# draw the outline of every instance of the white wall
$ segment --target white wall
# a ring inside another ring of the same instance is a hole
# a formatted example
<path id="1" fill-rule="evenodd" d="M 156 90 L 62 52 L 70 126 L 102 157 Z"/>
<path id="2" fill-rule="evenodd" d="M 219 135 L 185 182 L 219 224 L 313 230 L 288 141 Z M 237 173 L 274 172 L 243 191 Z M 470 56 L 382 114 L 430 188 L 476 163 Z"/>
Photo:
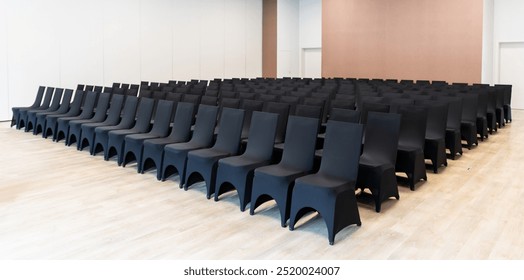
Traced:
<path id="1" fill-rule="evenodd" d="M 321 50 L 322 44 L 322 0 L 300 0 L 299 13 L 299 43 L 301 76 L 311 78 L 321 78 L 321 64 L 322 54 Z"/>
<path id="2" fill-rule="evenodd" d="M 510 75 L 501 75 L 504 71 L 500 68 L 504 66 L 506 71 L 513 69 L 519 69 L 523 64 L 517 60 L 523 58 L 520 56 L 513 59 L 508 59 L 507 55 L 522 54 L 522 51 L 514 48 L 521 48 L 524 44 L 524 16 L 524 1 L 520 0 L 494 0 L 493 7 L 493 40 L 492 45 L 493 49 L 492 72 L 493 74 L 491 83 L 509 83 L 513 84 L 512 103 L 512 108 L 524 109 L 524 99 L 520 96 L 524 96 L 524 81 L 521 77 Z M 501 61 L 502 50 L 501 45 L 511 48 L 506 49 L 504 61 Z"/>
<path id="3" fill-rule="evenodd" d="M 138 83 L 142 80 L 165 82 L 171 79 L 180 80 L 262 76 L 262 0 L 92 0 L 88 1 L 72 0 L 0 0 L 0 120 L 10 119 L 11 115 L 10 107 L 31 105 L 39 85 L 73 88 L 79 83 L 101 85 L 110 85 L 114 82 Z"/>
<path id="4" fill-rule="evenodd" d="M 299 46 L 301 49 L 306 48 L 321 48 L 322 44 L 322 0 L 300 0 L 299 13 Z"/>
<path id="5" fill-rule="evenodd" d="M 5 1 L 1 0 L 0 3 L 0 120 L 4 120 L 8 119 L 10 115 L 9 112 L 8 78 L 7 47 L 7 17 Z"/>
<path id="6" fill-rule="evenodd" d="M 299 46 L 299 8 L 300 0 L 278 0 L 277 3 L 277 77 L 297 77 L 300 75 L 299 66 L 300 51 Z"/>
<path id="7" fill-rule="evenodd" d="M 493 38 L 494 34 L 494 0 L 483 0 L 483 35 L 482 58 L 482 73 L 481 82 L 488 84 L 493 84 L 493 62 L 494 58 L 493 54 L 494 42 Z"/>
<path id="8" fill-rule="evenodd" d="M 494 57 L 493 62 L 494 76 L 493 83 L 499 83 L 499 65 L 500 43 L 515 42 L 524 42 L 524 17 L 522 16 L 524 13 L 524 1 L 520 0 L 496 0 L 494 3 L 494 18 L 493 53 Z"/>
<path id="9" fill-rule="evenodd" d="M 322 0 L 278 0 L 277 5 L 277 77 L 298 77 L 303 75 L 304 60 L 306 56 L 305 49 L 321 49 L 322 36 L 321 32 L 322 22 L 321 13 L 322 15 Z"/>

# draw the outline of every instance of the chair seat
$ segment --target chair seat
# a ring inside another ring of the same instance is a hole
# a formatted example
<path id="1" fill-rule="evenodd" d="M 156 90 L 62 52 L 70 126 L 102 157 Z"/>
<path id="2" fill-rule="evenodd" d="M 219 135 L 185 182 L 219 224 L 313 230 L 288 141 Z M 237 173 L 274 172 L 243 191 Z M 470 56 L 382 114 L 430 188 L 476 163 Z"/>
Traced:
<path id="1" fill-rule="evenodd" d="M 355 182 L 349 182 L 346 180 L 332 177 L 332 176 L 328 177 L 323 174 L 318 173 L 316 174 L 309 175 L 302 177 L 298 178 L 295 183 L 301 185 L 301 188 L 307 189 L 310 191 L 320 188 L 321 189 L 326 189 L 319 193 L 323 193 L 326 191 L 333 193 L 339 193 L 347 190 L 347 187 L 350 186 L 354 188 Z"/>
<path id="2" fill-rule="evenodd" d="M 255 172 L 255 176 L 257 177 L 261 176 L 272 177 L 277 177 L 284 178 L 288 180 L 294 180 L 294 178 L 301 176 L 299 175 L 305 173 L 304 171 L 289 167 L 284 166 L 280 164 L 276 165 L 273 165 L 261 167 L 256 169 Z"/>
<path id="3" fill-rule="evenodd" d="M 221 158 L 223 158 L 231 154 L 228 152 L 221 151 L 216 149 L 202 149 L 200 150 L 196 150 L 189 153 L 188 157 L 191 157 L 191 160 L 196 160 L 196 161 L 200 160 L 204 161 L 211 160 L 217 160 Z"/>

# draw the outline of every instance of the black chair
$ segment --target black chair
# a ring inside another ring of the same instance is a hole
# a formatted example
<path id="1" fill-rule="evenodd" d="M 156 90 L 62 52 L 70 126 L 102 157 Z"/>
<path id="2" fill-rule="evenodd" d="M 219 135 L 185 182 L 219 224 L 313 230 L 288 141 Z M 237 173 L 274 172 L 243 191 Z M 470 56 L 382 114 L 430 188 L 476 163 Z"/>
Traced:
<path id="1" fill-rule="evenodd" d="M 65 117 L 61 117 L 57 119 L 57 128 L 53 135 L 53 141 L 58 142 L 63 139 L 66 139 L 66 142 L 69 134 L 69 122 L 76 120 L 85 120 L 91 118 L 98 98 L 98 94 L 91 91 L 86 93 L 81 114 L 77 116 Z"/>
<path id="2" fill-rule="evenodd" d="M 496 112 L 496 121 L 498 125 L 498 128 L 502 128 L 505 124 L 504 115 L 504 101 L 505 87 L 502 85 L 495 85 L 496 101 L 495 114 Z"/>
<path id="3" fill-rule="evenodd" d="M 222 128 L 219 132 L 215 143 L 212 148 L 190 151 L 187 156 L 187 162 L 183 178 L 187 178 L 185 182 L 181 182 L 185 190 L 195 183 L 202 181 L 206 182 L 207 196 L 208 200 L 215 191 L 216 174 L 219 160 L 223 158 L 237 155 L 239 151 L 242 128 L 242 124 L 244 120 L 244 111 L 240 109 L 224 108 L 222 112 L 222 116 L 220 120 L 220 125 Z"/>
<path id="4" fill-rule="evenodd" d="M 77 141 L 77 150 L 80 145 L 82 145 L 78 142 L 82 139 L 81 131 L 82 133 L 82 125 L 89 123 L 97 123 L 102 122 L 106 119 L 107 115 L 107 110 L 109 107 L 111 97 L 111 93 L 103 93 L 99 95 L 99 96 L 94 116 L 90 119 L 74 120 L 69 121 L 69 128 L 66 139 L 65 145 L 69 146 Z"/>
<path id="5" fill-rule="evenodd" d="M 26 114 L 24 131 L 27 132 L 33 129 L 36 124 L 37 118 L 37 113 L 41 113 L 54 112 L 60 107 L 62 96 L 64 89 L 60 88 L 56 88 L 53 96 L 52 101 L 47 109 L 31 109 L 26 111 Z"/>
<path id="6" fill-rule="evenodd" d="M 242 131 L 241 139 L 245 139 L 248 138 L 251 122 L 252 117 L 252 113 L 255 111 L 262 111 L 263 109 L 264 103 L 261 101 L 245 99 L 241 101 L 241 103 L 240 108 L 244 110 L 244 119 Z"/>
<path id="7" fill-rule="evenodd" d="M 330 109 L 337 108 L 343 109 L 347 109 L 354 110 L 355 108 L 355 97 L 351 96 L 348 97 L 335 99 L 334 99 L 330 101 Z"/>
<path id="8" fill-rule="evenodd" d="M 487 111 L 487 126 L 490 134 L 491 134 L 495 131 L 496 132 L 498 128 L 496 122 L 497 124 L 496 107 L 496 101 L 497 97 L 496 90 L 492 87 L 488 90 Z"/>
<path id="9" fill-rule="evenodd" d="M 41 110 L 39 109 L 33 109 L 25 110 L 26 114 L 25 124 L 24 131 L 27 132 L 32 129 L 35 136 L 42 130 L 42 127 L 37 125 L 39 119 L 41 119 L 40 122 L 45 121 L 45 117 L 46 115 L 63 113 L 65 109 L 66 112 L 71 98 L 72 92 L 70 92 L 68 96 L 64 96 L 64 100 L 61 104 L 62 92 L 63 94 L 63 89 L 57 88 L 52 99 L 50 106 L 46 109 Z M 59 109 L 62 112 L 58 112 Z"/>
<path id="10" fill-rule="evenodd" d="M 346 109 L 336 108 L 332 108 L 332 109 L 329 115 L 329 120 L 336 121 L 348 122 L 353 123 L 359 123 L 360 117 L 360 111 Z"/>
<path id="11" fill-rule="evenodd" d="M 173 102 L 178 102 L 182 101 L 184 94 L 175 92 L 167 92 L 166 95 L 165 99 L 168 100 L 175 101 Z"/>
<path id="12" fill-rule="evenodd" d="M 455 159 L 457 154 L 462 155 L 461 132 L 461 121 L 464 107 L 462 98 L 458 97 L 441 97 L 439 100 L 447 102 L 448 106 L 448 112 L 446 125 L 445 140 L 445 144 L 446 148 L 450 150 L 450 157 L 453 161 Z"/>
<path id="13" fill-rule="evenodd" d="M 11 122 L 10 126 L 12 127 L 14 126 L 18 127 L 19 119 L 19 112 L 22 110 L 27 110 L 34 109 L 39 107 L 42 101 L 43 95 L 44 97 L 44 92 L 46 87 L 43 86 L 39 86 L 35 99 L 32 105 L 27 107 L 12 107 L 12 113 L 13 113 Z"/>
<path id="14" fill-rule="evenodd" d="M 501 87 L 504 89 L 503 102 L 503 110 L 504 118 L 506 122 L 512 122 L 511 105 L 512 87 L 513 86 L 509 84 L 507 85 L 494 85 L 497 87 Z"/>
<path id="15" fill-rule="evenodd" d="M 162 164 L 162 171 L 161 180 L 164 181 L 172 175 L 178 173 L 180 177 L 179 187 L 183 186 L 186 163 L 187 163 L 187 155 L 190 151 L 200 149 L 211 147 L 213 141 L 214 131 L 217 119 L 218 111 L 218 107 L 216 106 L 200 105 L 198 110 L 193 134 L 189 142 L 170 144 L 165 146 Z"/>
<path id="16" fill-rule="evenodd" d="M 76 90 L 75 96 L 66 113 L 60 114 L 51 114 L 45 116 L 45 121 L 43 126 L 42 135 L 43 138 L 47 138 L 50 135 L 54 136 L 57 129 L 57 123 L 59 118 L 64 117 L 73 117 L 78 116 L 81 112 L 81 107 L 84 100 L 85 92 L 81 90 Z"/>
<path id="17" fill-rule="evenodd" d="M 425 159 L 431 159 L 434 174 L 438 174 L 438 168 L 443 165 L 447 166 L 446 150 L 445 143 L 445 136 L 446 130 L 448 105 L 445 103 L 435 101 L 431 101 L 422 101 L 415 103 L 426 107 L 428 114 L 425 139 L 424 152 Z"/>
<path id="18" fill-rule="evenodd" d="M 315 106 L 319 106 L 323 108 L 323 114 L 321 119 L 321 123 L 325 123 L 327 120 L 328 115 L 327 114 L 329 110 L 328 107 L 328 103 L 326 100 L 318 98 L 314 98 L 313 97 L 309 98 L 304 98 L 302 104 L 306 105 Z"/>
<path id="19" fill-rule="evenodd" d="M 81 151 L 86 147 L 92 147 L 94 143 L 95 133 L 95 128 L 100 127 L 112 126 L 117 125 L 120 120 L 121 112 L 125 97 L 124 95 L 120 95 L 114 94 L 111 98 L 110 106 L 107 113 L 107 117 L 104 121 L 98 122 L 89 123 L 85 123 L 81 125 L 81 132 L 77 142 L 77 149 Z"/>
<path id="20" fill-rule="evenodd" d="M 257 100 L 263 101 L 266 102 L 278 102 L 278 97 L 277 95 L 265 94 L 259 94 L 257 98 Z"/>
<path id="21" fill-rule="evenodd" d="M 415 191 L 415 184 L 422 179 L 427 181 L 427 177 L 425 164 L 424 153 L 425 135 L 426 131 L 427 115 L 425 108 L 412 106 L 402 106 L 398 108 L 398 112 L 401 116 L 401 120 L 397 154 L 395 167 L 395 171 L 406 173 L 411 191 Z"/>
<path id="22" fill-rule="evenodd" d="M 462 138 L 467 142 L 467 148 L 470 150 L 473 144 L 478 145 L 477 134 L 477 114 L 478 100 L 478 96 L 474 94 L 463 94 L 462 97 L 463 101 L 461 124 L 461 134 Z"/>
<path id="23" fill-rule="evenodd" d="M 286 127 L 288 119 L 289 113 L 289 105 L 284 103 L 272 102 L 265 102 L 264 105 L 263 111 L 266 112 L 275 113 L 279 115 L 279 118 L 275 140 L 275 144 L 282 143 L 283 143 L 285 138 L 286 132 Z"/>
<path id="24" fill-rule="evenodd" d="M 251 125 L 249 131 L 249 142 L 243 155 L 225 158 L 218 161 L 217 175 L 216 178 L 215 201 L 217 201 L 220 195 L 232 189 L 236 189 L 240 200 L 240 210 L 244 211 L 247 204 L 250 202 L 254 171 L 256 168 L 270 164 L 273 152 L 273 147 L 278 121 L 278 115 L 273 113 L 262 112 L 252 111 Z"/>
<path id="25" fill-rule="evenodd" d="M 323 112 L 323 108 L 319 106 L 306 105 L 298 104 L 300 105 L 296 105 L 295 111 L 293 115 L 318 119 L 320 123 L 320 121 L 322 117 Z"/>
<path id="26" fill-rule="evenodd" d="M 488 124 L 487 117 L 488 95 L 487 91 L 481 90 L 477 91 L 479 92 L 473 92 L 478 95 L 477 114 L 476 119 L 477 133 L 481 140 L 482 141 L 488 138 Z"/>
<path id="27" fill-rule="evenodd" d="M 100 92 L 101 94 L 103 90 L 103 86 L 95 86 L 93 90 L 95 92 L 100 94 Z"/>
<path id="28" fill-rule="evenodd" d="M 21 129 L 23 127 L 25 128 L 27 124 L 27 117 L 29 112 L 40 111 L 42 111 L 48 109 L 51 103 L 54 94 L 55 88 L 53 87 L 47 87 L 46 90 L 42 103 L 38 107 L 34 108 L 24 109 L 19 109 L 19 111 L 18 116 L 19 114 L 18 120 L 17 129 Z"/>
<path id="29" fill-rule="evenodd" d="M 255 100 L 257 98 L 257 94 L 253 92 L 239 92 L 238 94 L 238 98 L 244 100 L 248 99 L 251 100 Z"/>
<path id="30" fill-rule="evenodd" d="M 200 103 L 201 104 L 213 106 L 217 106 L 218 98 L 214 96 L 211 96 L 205 95 L 203 96 L 202 97 Z"/>
<path id="31" fill-rule="evenodd" d="M 104 160 L 108 160 L 113 156 L 117 156 L 117 162 L 120 166 L 124 158 L 124 144 L 125 136 L 132 134 L 145 133 L 150 130 L 150 124 L 154 109 L 155 103 L 154 99 L 143 98 L 140 101 L 136 116 L 136 121 L 133 127 L 129 129 L 113 130 L 108 132 L 107 153 L 104 154 Z"/>
<path id="32" fill-rule="evenodd" d="M 395 171 L 395 165 L 397 153 L 401 118 L 399 114 L 393 114 L 377 112 L 369 112 L 366 126 L 365 137 L 363 148 L 363 152 L 360 158 L 357 182 L 356 186 L 362 190 L 359 195 L 364 195 L 364 189 L 369 188 L 374 199 L 376 212 L 381 212 L 381 203 L 391 197 L 395 197 L 398 201 L 399 195 Z"/>
<path id="33" fill-rule="evenodd" d="M 295 114 L 296 106 L 301 103 L 301 99 L 299 97 L 293 96 L 289 96 L 283 95 L 285 96 L 280 96 L 279 101 L 281 103 L 285 103 L 289 104 L 290 108 L 290 114 L 293 115 Z"/>
<path id="34" fill-rule="evenodd" d="M 362 124 L 367 124 L 367 120 L 369 112 L 377 112 L 388 113 L 390 110 L 390 104 L 376 103 L 363 102 L 360 109 L 361 113 L 361 117 L 360 122 Z"/>
<path id="35" fill-rule="evenodd" d="M 195 113 L 195 105 L 192 103 L 178 102 L 172 129 L 170 135 L 164 138 L 160 138 L 145 140 L 143 146 L 143 154 L 141 160 L 137 165 L 137 171 L 142 174 L 146 171 L 154 167 L 157 169 L 157 179 L 160 180 L 163 168 L 162 167 L 163 155 L 164 147 L 169 144 L 171 144 L 189 141 L 191 134 L 191 126 Z"/>
<path id="36" fill-rule="evenodd" d="M 142 160 L 143 144 L 145 140 L 159 138 L 167 137 L 169 133 L 169 126 L 174 109 L 174 101 L 160 100 L 157 103 L 157 108 L 155 113 L 153 126 L 150 132 L 146 133 L 129 134 L 124 137 L 123 161 L 118 164 L 124 166 L 134 160 L 139 164 Z"/>
<path id="37" fill-rule="evenodd" d="M 188 94 L 184 94 L 181 101 L 196 104 L 194 105 L 198 105 L 199 104 L 202 97 L 201 95 Z"/>
<path id="38" fill-rule="evenodd" d="M 104 152 L 104 158 L 109 157 L 108 150 L 108 133 L 111 131 L 116 131 L 120 130 L 129 129 L 135 124 L 135 118 L 139 104 L 139 98 L 132 96 L 130 96 L 125 98 L 124 106 L 121 112 L 121 118 L 118 124 L 115 125 L 96 127 L 94 131 L 93 143 L 90 147 L 90 154 L 93 156 L 102 151 Z M 143 104 L 140 112 L 145 111 L 150 109 L 148 108 L 144 108 L 150 104 Z M 86 134 L 86 138 L 91 138 L 90 134 Z"/>
<path id="39" fill-rule="evenodd" d="M 355 193 L 355 187 L 358 171 L 363 129 L 362 125 L 344 122 L 328 121 L 322 159 L 319 171 L 315 174 L 309 175 L 296 179 L 292 193 L 289 229 L 294 230 L 296 222 L 308 212 L 317 211 L 324 220 L 327 227 L 329 244 L 333 246 L 336 233 L 352 224 L 361 225 Z"/>
<path id="40" fill-rule="evenodd" d="M 50 115 L 58 115 L 67 113 L 69 109 L 73 93 L 73 89 L 66 89 L 62 97 L 62 99 L 60 105 L 58 109 L 54 111 L 40 112 L 36 114 L 36 119 L 34 122 L 33 134 L 36 135 L 39 133 L 45 131 L 46 117 Z"/>
<path id="41" fill-rule="evenodd" d="M 318 120 L 312 118 L 308 118 L 295 116 L 290 116 L 287 126 L 286 135 L 287 135 L 281 161 L 277 164 L 256 168 L 254 172 L 251 201 L 250 214 L 253 215 L 256 208 L 265 202 L 274 199 L 280 212 L 281 218 L 281 226 L 284 228 L 290 214 L 290 203 L 292 190 L 295 179 L 311 172 L 313 168 L 315 147 L 318 129 Z"/>

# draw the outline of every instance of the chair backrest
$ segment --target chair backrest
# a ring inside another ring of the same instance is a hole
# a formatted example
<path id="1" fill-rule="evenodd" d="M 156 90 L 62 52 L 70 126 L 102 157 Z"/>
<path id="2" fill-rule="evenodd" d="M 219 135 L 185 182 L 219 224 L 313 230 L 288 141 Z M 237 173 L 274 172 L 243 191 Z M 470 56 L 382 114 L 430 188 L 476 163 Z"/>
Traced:
<path id="1" fill-rule="evenodd" d="M 329 116 L 329 120 L 336 121 L 348 122 L 353 123 L 359 123 L 360 117 L 360 111 L 354 110 L 345 109 L 337 108 L 333 108 Z"/>
<path id="2" fill-rule="evenodd" d="M 363 125 L 354 123 L 342 122 L 329 120 L 327 124 L 326 134 L 324 142 L 322 157 L 319 173 L 329 175 L 327 176 L 343 179 L 347 181 L 356 181 L 358 171 L 361 148 L 361 144 L 363 132 Z"/>
<path id="3" fill-rule="evenodd" d="M 137 108 L 139 105 L 139 98 L 134 96 L 127 96 L 129 97 L 125 97 L 125 102 L 122 111 L 121 121 L 119 122 L 119 126 L 129 128 L 127 127 L 131 127 L 134 124 L 136 115 L 137 115 Z"/>
<path id="4" fill-rule="evenodd" d="M 295 109 L 295 111 L 294 115 L 299 116 L 313 118 L 320 120 L 322 116 L 323 111 L 322 110 L 323 108 L 319 106 L 307 105 L 297 105 Z"/>
<path id="5" fill-rule="evenodd" d="M 111 94 L 109 93 L 102 93 L 99 95 L 98 102 L 96 107 L 95 114 L 91 120 L 95 122 L 100 122 L 104 121 L 107 115 L 107 110 L 109 107 L 110 97 L 111 99 Z"/>
<path id="6" fill-rule="evenodd" d="M 152 91 L 151 98 L 158 100 L 165 99 L 166 93 L 167 92 L 159 91 L 154 91 L 153 93 Z"/>
<path id="7" fill-rule="evenodd" d="M 477 117 L 484 117 L 484 119 L 487 115 L 488 94 L 487 91 L 481 90 L 475 93 L 478 95 L 477 113 Z"/>
<path id="8" fill-rule="evenodd" d="M 230 154 L 237 154 L 238 152 L 244 118 L 244 110 L 240 109 L 231 108 L 223 107 L 219 125 L 220 129 L 217 136 L 217 139 L 213 148 Z"/>
<path id="9" fill-rule="evenodd" d="M 69 107 L 69 111 L 68 109 L 67 114 L 72 116 L 75 115 L 75 116 L 79 114 L 81 111 L 82 104 L 83 104 L 86 93 L 82 90 L 76 90 L 75 92 L 75 96 L 70 106 Z"/>
<path id="10" fill-rule="evenodd" d="M 66 113 L 69 109 L 72 97 L 73 91 L 72 89 L 65 89 L 60 105 L 60 107 L 56 110 L 56 114 L 61 114 Z"/>
<path id="11" fill-rule="evenodd" d="M 154 99 L 146 98 L 141 98 L 138 107 L 136 117 L 136 122 L 133 128 L 135 130 L 139 131 L 144 132 L 148 131 L 150 124 L 155 105 L 155 101 Z"/>
<path id="12" fill-rule="evenodd" d="M 194 117 L 195 113 L 195 105 L 192 103 L 178 102 L 176 110 L 172 129 L 171 133 L 168 137 L 175 142 L 186 142 L 189 140 L 191 133 L 191 129 L 192 121 Z"/>
<path id="13" fill-rule="evenodd" d="M 214 134 L 214 129 L 216 125 L 217 117 L 219 108 L 216 106 L 203 105 L 199 105 L 193 134 L 190 142 L 204 147 L 208 146 L 212 143 Z"/>
<path id="14" fill-rule="evenodd" d="M 278 95 L 264 94 L 259 94 L 257 98 L 257 100 L 260 100 L 266 102 L 277 102 L 278 100 Z"/>
<path id="15" fill-rule="evenodd" d="M 448 111 L 446 128 L 449 129 L 456 130 L 460 130 L 461 124 L 461 119 L 463 111 L 463 99 L 459 97 L 441 97 L 438 99 L 448 103 Z M 476 119 L 476 115 L 475 113 L 475 117 Z M 467 94 L 470 95 L 472 94 Z"/>
<path id="16" fill-rule="evenodd" d="M 120 114 L 124 100 L 124 96 L 122 95 L 112 95 L 110 105 L 107 114 L 106 123 L 116 124 L 120 118 Z"/>
<path id="17" fill-rule="evenodd" d="M 447 120 L 448 108 L 448 103 L 440 102 L 432 100 L 427 100 L 425 101 L 419 101 L 415 104 L 424 106 L 427 110 L 428 115 L 426 129 L 426 138 L 430 137 L 433 138 L 444 138 L 445 136 Z"/>
<path id="18" fill-rule="evenodd" d="M 103 86 L 95 86 L 93 90 L 95 92 L 100 93 L 98 94 L 102 93 L 103 89 Z"/>
<path id="19" fill-rule="evenodd" d="M 35 108 L 39 107 L 42 101 L 46 87 L 45 89 L 45 86 L 39 86 L 36 97 L 35 98 L 34 103 L 29 107 L 31 108 Z"/>
<path id="20" fill-rule="evenodd" d="M 411 105 L 412 106 L 407 105 L 399 107 L 398 112 L 401 116 L 401 120 L 399 136 L 399 145 L 410 147 L 415 147 L 424 150 L 426 128 L 427 122 L 427 112 L 424 107 L 417 106 Z"/>
<path id="21" fill-rule="evenodd" d="M 55 111 L 60 107 L 60 103 L 62 98 L 63 90 L 65 89 L 61 88 L 56 88 L 53 97 L 52 101 L 48 109 L 50 111 Z"/>
<path id="22" fill-rule="evenodd" d="M 112 92 L 114 94 L 126 95 L 125 94 L 124 89 L 117 87 L 115 88 L 113 85 Z"/>
<path id="23" fill-rule="evenodd" d="M 377 103 L 363 102 L 361 108 L 361 118 L 360 123 L 365 124 L 367 124 L 367 121 L 369 112 L 377 112 L 388 113 L 389 111 L 389 104 Z"/>
<path id="24" fill-rule="evenodd" d="M 220 107 L 223 108 L 239 108 L 240 104 L 240 99 L 232 98 L 222 98 L 220 102 Z"/>
<path id="25" fill-rule="evenodd" d="M 312 169 L 316 142 L 318 130 L 318 121 L 315 119 L 296 116 L 290 116 L 287 124 L 286 135 L 287 135 L 285 143 L 281 162 L 279 164 L 303 171 L 308 171 Z"/>
<path id="26" fill-rule="evenodd" d="M 86 85 L 85 87 L 85 91 L 94 91 L 94 85 Z"/>
<path id="27" fill-rule="evenodd" d="M 279 114 L 265 112 L 253 111 L 252 113 L 251 122 L 248 139 L 249 139 L 246 149 L 245 154 L 247 156 L 261 160 L 270 160 L 272 156 L 278 122 Z"/>
<path id="28" fill-rule="evenodd" d="M 347 97 L 345 98 L 340 98 L 332 100 L 330 103 L 331 108 L 337 108 L 354 110 L 355 108 L 355 97 Z"/>
<path id="29" fill-rule="evenodd" d="M 403 106 L 404 105 L 414 105 L 414 100 L 410 98 L 393 97 L 391 98 L 385 99 L 382 101 L 390 105 L 390 113 L 398 113 L 399 107 Z"/>
<path id="30" fill-rule="evenodd" d="M 214 96 L 204 95 L 201 99 L 200 104 L 208 105 L 212 106 L 216 106 L 218 101 L 218 98 Z"/>
<path id="31" fill-rule="evenodd" d="M 201 95 L 189 94 L 184 94 L 182 98 L 183 103 L 184 102 L 188 102 L 196 104 L 199 104 L 201 99 Z"/>
<path id="32" fill-rule="evenodd" d="M 88 91 L 86 94 L 85 99 L 83 105 L 82 112 L 79 117 L 79 118 L 83 119 L 87 119 L 91 117 L 93 113 L 98 96 L 98 94 L 92 91 Z"/>
<path id="33" fill-rule="evenodd" d="M 175 92 L 167 92 L 166 95 L 165 99 L 173 101 L 178 102 L 182 101 L 183 97 L 184 94 Z"/>
<path id="34" fill-rule="evenodd" d="M 251 92 L 239 92 L 238 94 L 238 98 L 243 99 L 254 99 L 252 100 L 256 99 L 257 95 L 257 93 Z"/>
<path id="35" fill-rule="evenodd" d="M 285 140 L 287 122 L 289 114 L 289 104 L 273 102 L 265 102 L 264 106 L 263 111 L 272 113 L 276 113 L 279 114 L 279 119 L 275 140 L 276 143 L 281 143 Z"/>
<path id="36" fill-rule="evenodd" d="M 490 113 L 495 114 L 496 106 L 496 91 L 493 86 L 488 89 L 488 95 L 487 108 L 487 112 Z"/>
<path id="37" fill-rule="evenodd" d="M 368 121 L 366 125 L 365 138 L 362 156 L 368 157 L 379 163 L 395 165 L 398 146 L 398 142 L 400 130 L 401 116 L 396 114 L 377 112 L 369 112 L 368 117 Z"/>
<path id="38" fill-rule="evenodd" d="M 244 110 L 244 119 L 242 131 L 242 138 L 247 138 L 250 128 L 252 116 L 253 111 L 262 111 L 264 103 L 262 101 L 252 100 L 247 99 L 241 101 L 241 105 L 240 108 Z"/>
<path id="39" fill-rule="evenodd" d="M 85 87 L 85 85 L 81 84 L 77 84 L 76 90 L 79 90 L 83 91 Z"/>
<path id="40" fill-rule="evenodd" d="M 472 94 L 462 94 L 461 96 L 463 101 L 462 104 L 462 116 L 461 120 L 476 123 L 477 110 L 478 104 L 478 95 Z"/>
<path id="41" fill-rule="evenodd" d="M 163 137 L 168 135 L 169 130 L 169 125 L 171 121 L 174 107 L 174 102 L 166 100 L 158 100 L 155 114 L 154 119 L 154 123 L 150 133 Z"/>
<path id="42" fill-rule="evenodd" d="M 139 93 L 139 97 L 150 98 L 152 97 L 153 92 L 151 90 L 145 89 L 140 89 Z"/>
<path id="43" fill-rule="evenodd" d="M 47 87 L 46 90 L 46 92 L 44 96 L 43 101 L 40 106 L 39 109 L 45 109 L 49 108 L 49 106 L 51 102 L 53 95 L 54 91 L 54 87 Z"/>

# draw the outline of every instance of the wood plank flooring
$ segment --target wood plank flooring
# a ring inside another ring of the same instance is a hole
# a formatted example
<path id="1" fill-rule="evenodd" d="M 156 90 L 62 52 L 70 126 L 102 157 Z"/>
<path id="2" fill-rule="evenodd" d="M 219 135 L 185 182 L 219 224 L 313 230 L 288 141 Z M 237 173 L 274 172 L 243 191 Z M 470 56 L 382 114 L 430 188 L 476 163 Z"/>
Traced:
<path id="1" fill-rule="evenodd" d="M 381 213 L 375 213 L 372 205 L 359 204 L 362 227 L 350 226 L 337 234 L 334 246 L 328 246 L 327 231 L 321 218 L 313 214 L 301 222 L 293 232 L 280 227 L 278 210 L 270 203 L 261 207 L 254 216 L 239 211 L 238 198 L 235 193 L 227 194 L 218 202 L 205 199 L 205 187 L 202 183 L 186 191 L 179 189 L 176 178 L 165 182 L 157 182 L 154 171 L 143 175 L 136 173 L 136 166 L 118 167 L 115 160 L 104 161 L 102 156 L 90 156 L 87 151 L 78 152 L 75 148 L 11 128 L 7 121 L 0 124 L 0 259 L 357 259 L 524 259 L 524 145 L 524 111 L 514 110 L 514 121 L 471 150 L 465 149 L 463 155 L 435 174 L 428 171 L 428 182 L 418 184 L 415 192 L 404 186 L 400 187 L 400 201 L 392 199 L 383 204 Z"/>

